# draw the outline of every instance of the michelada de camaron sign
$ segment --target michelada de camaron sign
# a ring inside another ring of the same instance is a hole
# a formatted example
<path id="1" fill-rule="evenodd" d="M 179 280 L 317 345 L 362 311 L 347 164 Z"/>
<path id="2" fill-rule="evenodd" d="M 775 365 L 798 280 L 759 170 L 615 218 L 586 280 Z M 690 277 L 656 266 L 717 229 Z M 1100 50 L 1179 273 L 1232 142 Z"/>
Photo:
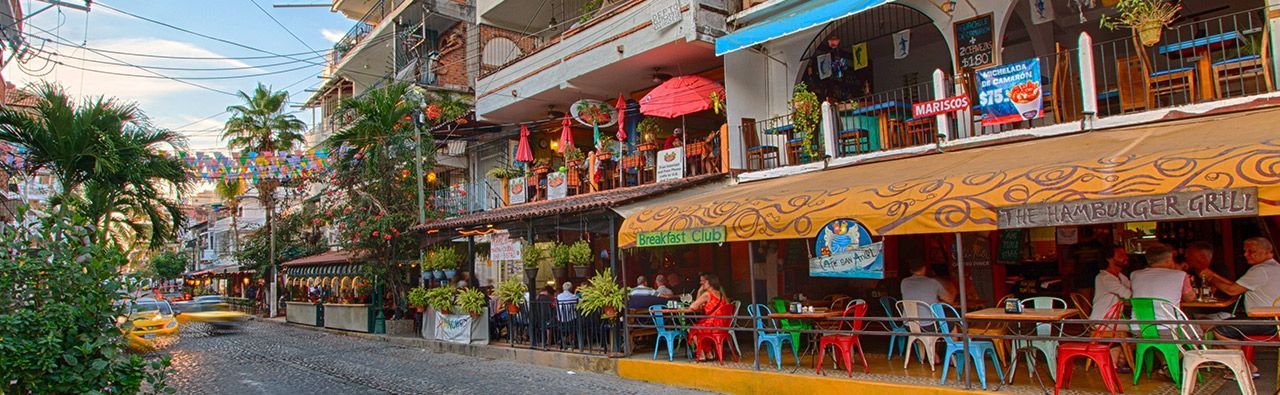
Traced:
<path id="1" fill-rule="evenodd" d="M 982 126 L 989 126 L 1034 119 L 1042 116 L 1042 99 L 1040 63 L 1038 57 L 1024 61 L 991 67 L 977 71 L 978 89 L 978 99 L 982 114 Z"/>
<path id="2" fill-rule="evenodd" d="M 724 226 L 711 227 L 666 231 L 644 232 L 637 234 L 636 247 L 653 247 L 692 244 L 721 243 L 726 240 L 726 230 Z"/>
<path id="3" fill-rule="evenodd" d="M 883 245 L 880 241 L 873 242 L 871 234 L 862 224 L 850 219 L 838 219 L 828 223 L 818 232 L 814 250 L 817 256 L 810 259 L 810 277 L 830 277 L 872 279 L 884 279 Z"/>

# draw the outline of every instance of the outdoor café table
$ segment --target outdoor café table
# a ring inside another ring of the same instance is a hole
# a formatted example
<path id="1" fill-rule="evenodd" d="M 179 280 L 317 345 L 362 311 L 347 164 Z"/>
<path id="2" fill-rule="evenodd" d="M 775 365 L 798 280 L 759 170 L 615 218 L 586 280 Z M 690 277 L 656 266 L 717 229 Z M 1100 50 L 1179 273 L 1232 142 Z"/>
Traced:
<path id="1" fill-rule="evenodd" d="M 971 320 L 988 320 L 1013 321 L 1020 325 L 1024 323 L 1044 323 L 1061 321 L 1079 314 L 1078 309 L 1025 309 L 1020 313 L 1007 313 L 1003 307 L 994 307 L 966 313 L 965 317 Z M 1013 379 L 1013 375 L 1017 367 L 1017 353 L 1022 352 L 1031 352 L 1034 356 L 1034 349 L 1025 348 L 1014 350 L 1008 372 L 1005 376 L 1011 385 Z M 1035 372 L 1034 364 L 1035 358 L 1030 358 L 1031 372 Z M 1036 373 L 1037 380 L 1040 377 Z"/>
<path id="2" fill-rule="evenodd" d="M 843 311 L 838 311 L 820 307 L 815 307 L 813 312 L 792 313 L 790 312 L 779 312 L 771 313 L 767 316 L 771 319 L 810 320 L 816 321 L 839 317 L 843 314 Z M 813 345 L 811 342 L 806 349 L 805 354 L 813 352 Z M 818 361 L 814 359 L 815 365 Z M 797 366 L 797 371 L 800 366 Z M 780 354 L 778 357 L 781 358 Z"/>
<path id="3" fill-rule="evenodd" d="M 1203 300 L 1199 298 L 1182 301 L 1181 306 L 1183 309 L 1192 308 L 1212 308 L 1221 309 L 1230 307 L 1238 301 L 1238 296 L 1232 296 L 1224 298 L 1217 298 L 1209 300 Z"/>
<path id="4" fill-rule="evenodd" d="M 1260 307 L 1252 309 L 1247 312 L 1247 316 L 1254 318 L 1270 318 L 1280 320 L 1280 307 L 1273 306 L 1271 307 Z M 1280 383 L 1280 359 L 1277 362 L 1277 382 Z M 1280 394 L 1280 389 L 1275 393 Z M 1280 329 L 1280 323 L 1278 323 L 1278 329 Z"/>
<path id="5" fill-rule="evenodd" d="M 879 143 L 879 147 L 883 148 L 887 147 L 890 140 L 889 119 L 894 115 L 911 111 L 911 104 L 893 100 L 892 100 L 859 107 L 854 109 L 849 113 L 854 116 L 863 115 L 872 115 L 877 117 L 878 121 Z"/>
<path id="6" fill-rule="evenodd" d="M 1200 92 L 1200 99 L 1207 100 L 1215 98 L 1215 85 L 1217 81 L 1212 68 L 1211 52 L 1227 47 L 1239 47 L 1245 37 L 1236 31 L 1230 31 L 1205 37 L 1201 37 L 1161 46 L 1157 49 L 1161 55 L 1176 55 L 1180 58 L 1195 57 L 1196 61 L 1195 67 L 1197 72 L 1198 88 Z"/>

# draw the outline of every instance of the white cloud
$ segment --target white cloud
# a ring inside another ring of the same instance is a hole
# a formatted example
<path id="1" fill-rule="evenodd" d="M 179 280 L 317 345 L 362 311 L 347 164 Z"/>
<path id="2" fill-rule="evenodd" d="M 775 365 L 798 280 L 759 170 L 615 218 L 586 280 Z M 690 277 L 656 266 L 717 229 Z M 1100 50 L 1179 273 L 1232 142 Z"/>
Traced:
<path id="1" fill-rule="evenodd" d="M 335 43 L 342 39 L 346 33 L 326 28 L 322 28 L 320 31 L 321 35 L 327 40 L 331 42 Z"/>

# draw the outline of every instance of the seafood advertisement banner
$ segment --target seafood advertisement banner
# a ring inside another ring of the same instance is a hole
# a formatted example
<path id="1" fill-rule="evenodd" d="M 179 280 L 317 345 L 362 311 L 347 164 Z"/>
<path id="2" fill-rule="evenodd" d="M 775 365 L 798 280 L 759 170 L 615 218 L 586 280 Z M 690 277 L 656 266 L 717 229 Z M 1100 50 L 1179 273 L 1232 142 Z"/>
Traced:
<path id="1" fill-rule="evenodd" d="M 817 256 L 810 259 L 809 271 L 811 277 L 829 277 L 871 279 L 884 279 L 883 244 L 879 241 L 873 241 L 870 232 L 861 224 L 851 219 L 838 219 L 828 223 L 817 234 L 814 251 Z"/>
<path id="2" fill-rule="evenodd" d="M 977 71 L 979 104 L 981 109 L 983 127 L 1034 119 L 1042 116 L 1041 66 L 1038 57 L 1024 61 L 991 67 Z"/>
<path id="3" fill-rule="evenodd" d="M 557 199 L 566 197 L 567 193 L 567 180 L 565 172 L 552 172 L 547 175 L 547 199 Z"/>
<path id="4" fill-rule="evenodd" d="M 683 146 L 669 149 L 657 152 L 656 178 L 656 182 L 679 179 L 684 177 L 684 160 L 685 156 Z"/>
<path id="5" fill-rule="evenodd" d="M 527 194 L 526 177 L 516 177 L 508 180 L 508 204 L 519 204 L 527 202 Z"/>

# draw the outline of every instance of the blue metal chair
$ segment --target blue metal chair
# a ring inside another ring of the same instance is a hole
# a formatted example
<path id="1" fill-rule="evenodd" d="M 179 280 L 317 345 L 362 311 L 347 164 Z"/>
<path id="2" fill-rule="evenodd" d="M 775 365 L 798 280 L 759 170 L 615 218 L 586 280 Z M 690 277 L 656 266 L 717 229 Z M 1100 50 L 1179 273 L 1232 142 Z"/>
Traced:
<path id="1" fill-rule="evenodd" d="M 891 332 L 900 333 L 904 335 L 891 334 L 888 358 L 890 361 L 895 353 L 895 349 L 903 355 L 907 355 L 906 348 L 907 334 L 909 333 L 908 329 L 899 322 L 895 321 L 888 321 L 888 328 Z M 896 305 L 898 301 L 896 298 L 889 296 L 880 297 L 880 302 L 888 318 L 896 317 Z"/>
<path id="2" fill-rule="evenodd" d="M 980 381 L 982 388 L 987 390 L 986 377 L 986 368 L 983 358 L 989 354 L 999 378 L 1003 382 L 1003 374 L 995 348 L 994 342 L 987 340 L 969 340 L 969 356 L 975 364 L 975 372 Z M 951 336 L 942 336 L 946 344 L 944 355 L 942 378 L 941 384 L 946 385 L 947 374 L 951 365 L 953 355 L 957 353 L 964 353 L 964 341 L 955 339 Z M 959 312 L 952 306 L 945 303 L 934 303 L 931 308 L 935 317 L 944 318 L 960 318 Z M 940 333 L 951 333 L 948 321 L 938 321 Z M 965 365 L 963 356 L 957 360 L 958 368 L 956 374 L 959 380 Z"/>
<path id="3" fill-rule="evenodd" d="M 748 313 L 754 320 L 757 334 L 757 340 L 754 350 L 757 354 L 762 344 L 768 343 L 767 351 L 770 358 L 770 363 L 776 363 L 777 369 L 781 371 L 782 347 L 783 342 L 791 342 L 792 338 L 790 334 L 785 332 L 780 332 L 776 321 L 767 317 L 772 312 L 767 305 L 761 304 L 752 304 L 747 307 Z M 800 365 L 798 354 L 793 347 L 793 356 L 795 357 L 796 365 Z M 767 320 L 768 324 L 764 324 Z"/>
<path id="4" fill-rule="evenodd" d="M 662 313 L 654 310 L 661 310 L 667 308 L 663 305 L 651 305 L 649 309 L 657 334 L 653 359 L 656 360 L 660 347 L 665 339 L 668 350 L 669 361 L 674 361 L 674 348 L 679 344 L 682 338 L 687 339 L 688 334 L 686 329 L 673 329 L 665 327 L 665 320 Z M 686 346 L 686 353 L 688 358 L 692 358 L 691 350 Z"/>

